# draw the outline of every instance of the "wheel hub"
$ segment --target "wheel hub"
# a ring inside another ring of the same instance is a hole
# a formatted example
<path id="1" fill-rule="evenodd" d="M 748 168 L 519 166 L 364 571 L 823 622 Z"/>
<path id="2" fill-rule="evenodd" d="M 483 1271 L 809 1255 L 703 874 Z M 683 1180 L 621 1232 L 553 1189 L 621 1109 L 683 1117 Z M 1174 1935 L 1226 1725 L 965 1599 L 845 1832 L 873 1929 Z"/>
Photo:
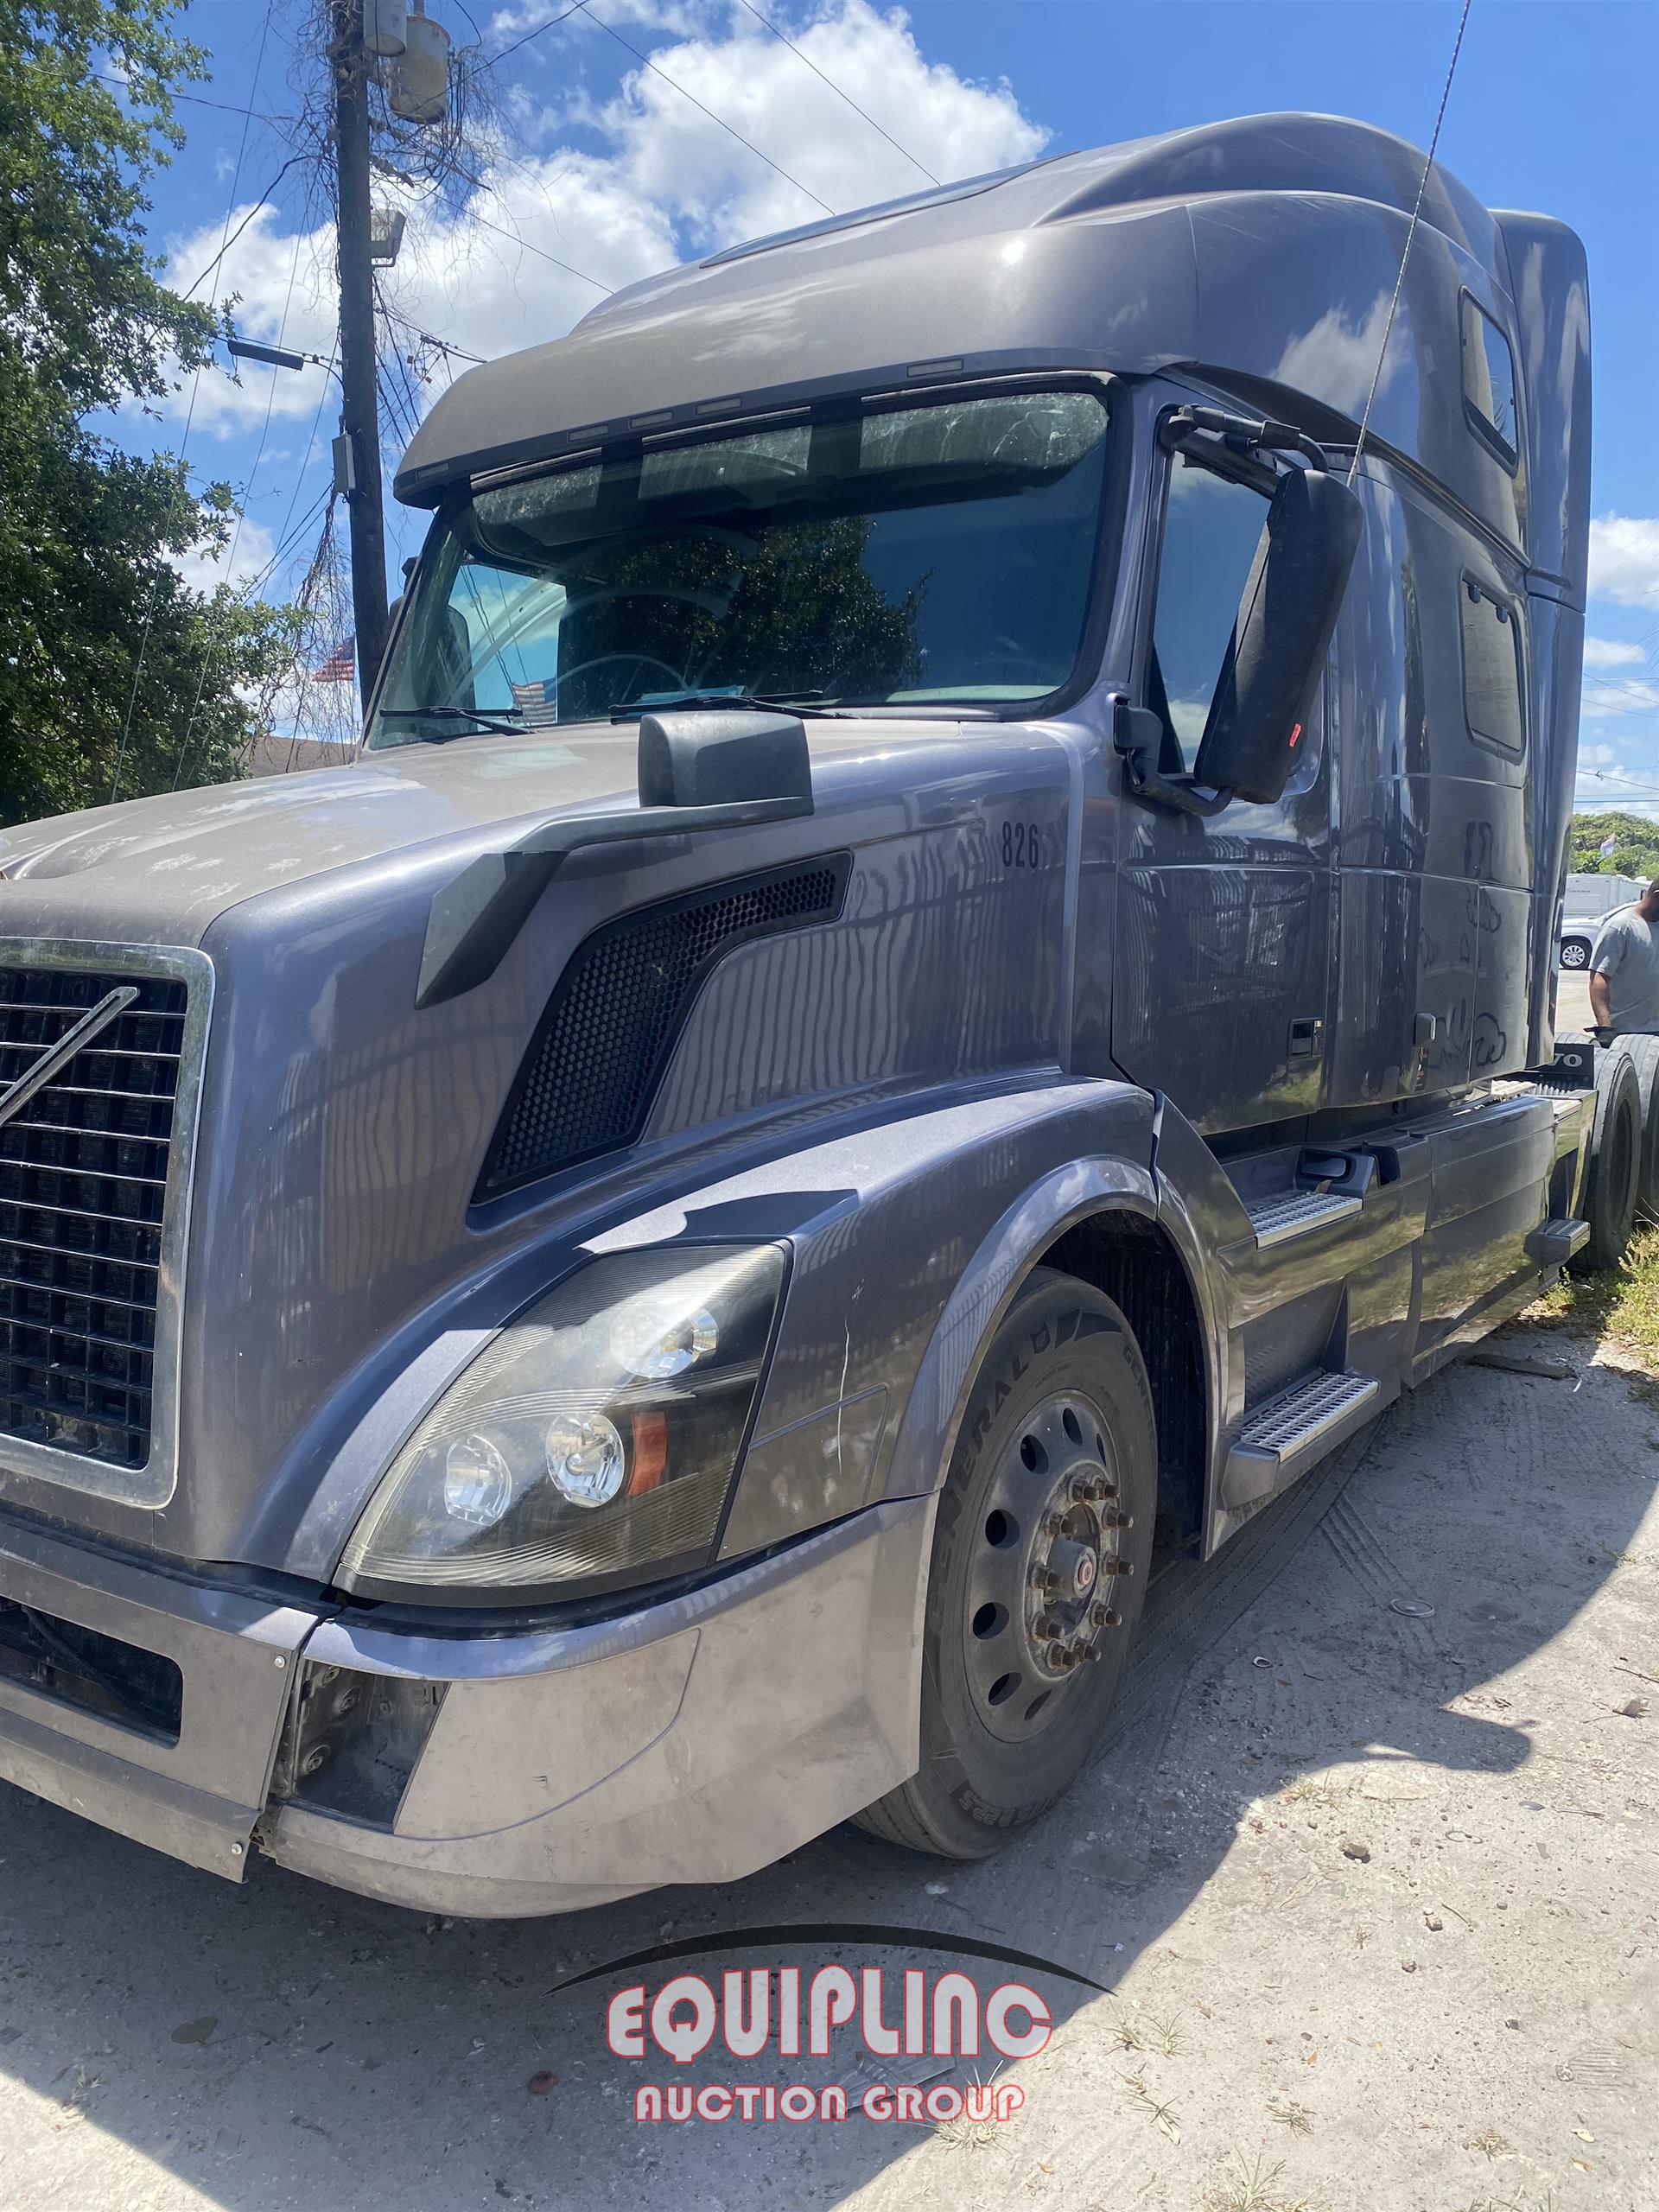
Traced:
<path id="1" fill-rule="evenodd" d="M 1116 1578 L 1134 1570 L 1119 1554 L 1118 1535 L 1131 1522 L 1121 1507 L 1116 1470 L 1105 1427 L 1096 1409 L 1079 1394 L 1068 1391 L 1039 1403 L 1022 1424 L 992 1480 L 987 1517 L 969 1584 L 969 1669 L 988 1727 L 1005 1738 L 1027 1738 L 1054 1718 L 1056 1695 L 1071 1675 L 1099 1658 L 1121 1617 L 1111 1601 Z"/>

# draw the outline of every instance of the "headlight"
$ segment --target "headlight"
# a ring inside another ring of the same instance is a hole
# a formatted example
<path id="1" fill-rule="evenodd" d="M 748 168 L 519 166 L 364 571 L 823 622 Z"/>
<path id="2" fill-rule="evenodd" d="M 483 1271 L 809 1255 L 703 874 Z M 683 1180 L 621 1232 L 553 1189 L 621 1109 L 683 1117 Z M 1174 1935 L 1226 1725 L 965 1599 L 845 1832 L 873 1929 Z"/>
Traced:
<path id="1" fill-rule="evenodd" d="M 346 1544 L 337 1580 L 368 1596 L 485 1603 L 561 1596 L 572 1586 L 620 1585 L 701 1564 L 715 1538 L 755 1397 L 785 1274 L 781 1248 L 658 1249 L 602 1259 L 585 1267 L 498 1335 L 430 1410 L 381 1482 Z"/>

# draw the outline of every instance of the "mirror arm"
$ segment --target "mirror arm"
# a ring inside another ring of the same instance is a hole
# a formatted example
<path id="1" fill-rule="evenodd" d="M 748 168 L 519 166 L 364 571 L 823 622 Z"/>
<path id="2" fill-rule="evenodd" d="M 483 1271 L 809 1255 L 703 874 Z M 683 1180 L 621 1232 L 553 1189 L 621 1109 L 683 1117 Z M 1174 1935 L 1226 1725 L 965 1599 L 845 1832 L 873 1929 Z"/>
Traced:
<path id="1" fill-rule="evenodd" d="M 1188 404 L 1166 412 L 1159 423 L 1160 440 L 1170 449 L 1178 449 L 1198 434 L 1207 434 L 1236 448 L 1251 452 L 1299 452 L 1319 470 L 1328 470 L 1329 463 L 1325 449 L 1295 425 L 1268 419 L 1236 416 L 1217 408 Z"/>
<path id="2" fill-rule="evenodd" d="M 1224 789 L 1207 795 L 1188 774 L 1174 779 L 1160 774 L 1154 765 L 1164 728 L 1159 716 L 1149 709 L 1135 708 L 1123 695 L 1112 695 L 1114 747 L 1125 762 L 1126 788 L 1131 796 L 1147 805 L 1207 818 L 1221 812 L 1230 802 L 1232 793 Z"/>

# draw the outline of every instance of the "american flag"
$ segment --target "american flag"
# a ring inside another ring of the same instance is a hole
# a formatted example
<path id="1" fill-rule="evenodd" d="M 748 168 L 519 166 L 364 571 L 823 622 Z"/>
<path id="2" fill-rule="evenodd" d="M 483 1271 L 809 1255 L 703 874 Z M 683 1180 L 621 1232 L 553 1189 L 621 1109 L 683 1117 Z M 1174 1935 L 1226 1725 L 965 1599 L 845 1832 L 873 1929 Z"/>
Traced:
<path id="1" fill-rule="evenodd" d="M 521 715 L 526 728 L 536 728 L 555 726 L 557 721 L 556 683 L 551 679 L 511 684 L 511 689 L 515 706 Z"/>
<path id="2" fill-rule="evenodd" d="M 346 639 L 324 663 L 314 671 L 314 680 L 321 683 L 351 683 L 354 675 L 354 635 Z"/>

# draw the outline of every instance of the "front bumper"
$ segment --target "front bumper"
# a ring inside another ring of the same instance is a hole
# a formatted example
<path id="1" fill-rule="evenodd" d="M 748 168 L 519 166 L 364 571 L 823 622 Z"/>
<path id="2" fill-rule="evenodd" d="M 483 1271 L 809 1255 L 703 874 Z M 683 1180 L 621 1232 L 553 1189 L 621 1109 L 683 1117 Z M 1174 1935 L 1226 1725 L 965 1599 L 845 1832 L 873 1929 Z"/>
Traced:
<path id="1" fill-rule="evenodd" d="M 923 1598 L 934 1501 L 921 1497 L 880 1503 L 698 1591 L 586 1628 L 461 1637 L 399 1634 L 200 1586 L 29 1531 L 0 1537 L 0 1595 L 175 1659 L 184 1678 L 179 1742 L 168 1746 L 0 1676 L 0 1777 L 190 1862 L 239 1879 L 254 1844 L 288 1867 L 360 1893 L 425 1910 L 489 1917 L 573 1910 L 666 1883 L 728 1881 L 759 1869 L 859 1809 L 915 1770 Z M 388 1822 L 359 1821 L 270 1794 L 302 1658 L 307 1668 L 443 1684 L 442 1700 Z"/>

